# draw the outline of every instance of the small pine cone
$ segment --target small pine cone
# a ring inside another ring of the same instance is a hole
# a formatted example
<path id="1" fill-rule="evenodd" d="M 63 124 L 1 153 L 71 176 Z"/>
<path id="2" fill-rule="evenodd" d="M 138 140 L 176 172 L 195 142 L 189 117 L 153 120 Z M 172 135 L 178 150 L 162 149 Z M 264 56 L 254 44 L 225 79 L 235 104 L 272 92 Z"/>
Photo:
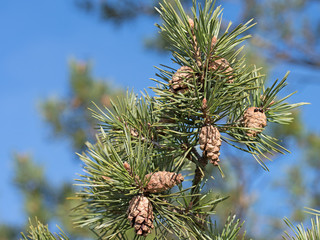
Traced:
<path id="1" fill-rule="evenodd" d="M 179 92 L 184 93 L 188 88 L 188 86 L 183 82 L 189 82 L 193 77 L 193 69 L 187 66 L 182 66 L 182 67 L 178 69 L 176 73 L 172 76 L 172 80 L 169 81 L 169 84 L 171 84 L 171 90 L 176 93 L 177 92 Z"/>
<path id="2" fill-rule="evenodd" d="M 102 176 L 102 177 L 105 181 L 109 181 L 111 178 L 106 176 Z"/>
<path id="3" fill-rule="evenodd" d="M 133 171 L 132 173 L 131 167 L 129 163 L 125 161 L 123 164 L 124 167 L 128 173 L 132 176 L 133 176 Z M 137 175 L 135 175 L 134 178 L 137 185 L 141 185 L 140 184 L 139 176 Z"/>
<path id="4" fill-rule="evenodd" d="M 131 168 L 128 162 L 125 161 L 123 164 L 124 168 L 126 169 L 129 174 L 132 174 Z"/>
<path id="5" fill-rule="evenodd" d="M 150 230 L 154 228 L 153 222 L 154 218 L 153 213 L 153 208 L 151 203 L 147 197 L 138 195 L 140 196 L 135 196 L 131 199 L 129 203 L 129 207 L 127 212 L 129 221 L 131 222 L 131 226 L 134 227 L 136 234 L 146 236 L 152 231 Z"/>
<path id="6" fill-rule="evenodd" d="M 188 21 L 189 25 L 192 30 L 194 29 L 194 23 L 193 18 L 192 20 L 189 16 L 188 19 Z"/>
<path id="7" fill-rule="evenodd" d="M 201 130 L 199 138 L 200 148 L 205 151 L 206 156 L 210 159 L 210 163 L 217 166 L 219 161 L 221 141 L 220 137 L 220 133 L 216 126 L 215 127 L 211 125 L 207 126 L 203 126 Z"/>
<path id="8" fill-rule="evenodd" d="M 136 137 L 140 136 L 139 135 L 138 131 L 134 128 L 131 128 L 130 131 L 131 136 Z"/>
<path id="9" fill-rule="evenodd" d="M 213 61 L 209 64 L 209 70 L 216 71 L 218 69 L 223 72 L 227 74 L 230 74 L 233 70 L 230 66 L 229 62 L 224 58 L 220 58 Z M 226 82 L 230 83 L 233 83 L 233 76 L 229 76 L 228 79 L 230 79 Z"/>
<path id="10" fill-rule="evenodd" d="M 173 172 L 159 171 L 160 172 L 151 173 L 146 175 L 145 177 L 148 182 L 146 188 L 145 186 L 145 191 L 151 193 L 158 193 L 170 189 L 176 185 L 181 183 L 184 179 L 182 175 L 181 174 L 177 174 Z"/>
<path id="11" fill-rule="evenodd" d="M 213 49 L 217 42 L 217 39 L 214 35 L 211 42 L 211 49 Z"/>
<path id="12" fill-rule="evenodd" d="M 246 134 L 250 137 L 255 137 L 258 133 L 262 132 L 262 129 L 267 126 L 267 119 L 263 109 L 255 107 L 249 107 L 244 113 L 242 120 L 242 125 L 247 128 L 261 128 L 261 130 L 248 130 Z"/>

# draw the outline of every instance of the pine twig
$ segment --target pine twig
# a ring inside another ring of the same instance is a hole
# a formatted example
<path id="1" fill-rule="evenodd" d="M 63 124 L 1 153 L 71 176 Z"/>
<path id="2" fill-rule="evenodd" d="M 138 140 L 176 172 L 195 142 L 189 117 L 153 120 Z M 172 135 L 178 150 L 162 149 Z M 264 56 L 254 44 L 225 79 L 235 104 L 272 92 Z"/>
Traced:
<path id="1" fill-rule="evenodd" d="M 192 190 L 192 194 L 196 194 L 199 193 L 199 188 L 197 187 L 198 185 L 201 181 L 204 176 L 204 172 L 205 168 L 208 163 L 208 160 L 206 156 L 200 156 L 200 155 L 194 147 L 193 146 L 192 151 L 197 157 L 197 161 L 198 163 L 196 168 L 195 171 L 194 177 L 192 182 L 192 186 L 194 187 Z M 198 203 L 199 199 L 199 196 L 196 196 L 191 202 L 190 204 L 194 205 Z"/>

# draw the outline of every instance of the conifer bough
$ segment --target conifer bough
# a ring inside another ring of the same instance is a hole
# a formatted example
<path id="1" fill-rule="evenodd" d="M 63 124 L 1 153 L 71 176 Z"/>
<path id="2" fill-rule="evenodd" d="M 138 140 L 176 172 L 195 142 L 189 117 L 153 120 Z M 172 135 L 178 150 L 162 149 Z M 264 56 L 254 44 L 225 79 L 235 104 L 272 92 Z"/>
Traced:
<path id="1" fill-rule="evenodd" d="M 231 220 L 227 222 L 222 233 L 218 234 L 212 221 L 212 216 L 217 205 L 226 198 L 215 196 L 212 191 L 203 191 L 204 177 L 208 174 L 206 165 L 210 162 L 222 171 L 224 155 L 219 152 L 227 144 L 251 155 L 267 170 L 264 160 L 273 152 L 283 153 L 287 150 L 278 144 L 278 140 L 268 135 L 263 131 L 268 122 L 286 124 L 292 121 L 290 110 L 306 103 L 289 104 L 285 101 L 290 95 L 281 99 L 276 96 L 286 84 L 287 74 L 279 83 L 278 79 L 269 87 L 265 87 L 265 78 L 255 66 L 247 66 L 244 56 L 239 54 L 242 49 L 239 45 L 250 36 L 243 33 L 254 25 L 251 20 L 244 24 L 232 28 L 230 23 L 225 30 L 221 31 L 221 7 L 215 8 L 212 0 L 206 0 L 203 7 L 193 1 L 192 15 L 188 16 L 179 1 L 175 0 L 174 6 L 164 0 L 158 10 L 163 20 L 163 24 L 158 26 L 162 35 L 170 45 L 174 67 L 162 66 L 157 74 L 157 86 L 152 88 L 156 96 L 152 97 L 145 93 L 140 97 L 132 93 L 111 103 L 112 108 L 92 110 L 94 117 L 99 120 L 99 133 L 96 144 L 87 143 L 88 151 L 79 156 L 84 161 L 84 173 L 79 180 L 82 189 L 77 195 L 83 202 L 76 208 L 77 216 L 75 223 L 81 227 L 88 227 L 102 239 L 136 239 L 140 236 L 149 235 L 158 239 L 165 239 L 173 235 L 178 239 L 236 239 L 240 228 L 239 224 Z M 185 179 L 192 181 L 192 187 L 181 183 Z M 133 231 L 138 236 L 132 237 Z"/>

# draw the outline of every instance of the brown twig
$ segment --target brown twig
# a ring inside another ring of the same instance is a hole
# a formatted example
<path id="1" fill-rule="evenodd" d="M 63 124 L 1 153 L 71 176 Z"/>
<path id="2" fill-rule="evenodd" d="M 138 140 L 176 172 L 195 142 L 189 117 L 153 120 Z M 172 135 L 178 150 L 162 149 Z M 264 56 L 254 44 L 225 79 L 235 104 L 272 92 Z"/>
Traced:
<path id="1" fill-rule="evenodd" d="M 192 149 L 193 154 L 194 153 L 197 158 L 197 166 L 195 170 L 194 178 L 192 182 L 194 187 L 192 191 L 193 194 L 195 194 L 199 193 L 199 188 L 197 187 L 198 185 L 201 181 L 204 176 L 204 174 L 205 168 L 208 163 L 208 159 L 204 154 L 200 155 L 194 147 Z M 209 124 L 210 123 L 210 119 L 207 113 L 207 101 L 205 97 L 202 102 L 202 106 L 201 109 L 203 113 L 203 117 L 205 120 L 205 124 Z M 199 202 L 199 196 L 196 196 L 192 201 L 192 203 L 193 205 Z"/>
<path id="2" fill-rule="evenodd" d="M 191 192 L 193 194 L 198 194 L 200 189 L 197 187 L 198 185 L 201 181 L 204 176 L 204 174 L 205 168 L 208 163 L 208 161 L 207 157 L 203 155 L 201 157 L 200 155 L 195 148 L 192 148 L 192 152 L 194 153 L 197 158 L 197 165 L 195 170 L 194 177 L 192 183 L 193 188 Z M 199 196 L 194 196 L 190 203 L 190 208 L 194 205 L 198 203 L 200 198 Z"/>

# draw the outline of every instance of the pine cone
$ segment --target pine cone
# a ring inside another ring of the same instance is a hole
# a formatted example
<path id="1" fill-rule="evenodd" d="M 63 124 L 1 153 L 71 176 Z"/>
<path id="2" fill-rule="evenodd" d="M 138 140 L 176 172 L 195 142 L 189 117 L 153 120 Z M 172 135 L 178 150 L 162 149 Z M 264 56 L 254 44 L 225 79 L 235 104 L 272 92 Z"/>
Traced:
<path id="1" fill-rule="evenodd" d="M 203 126 L 201 130 L 199 138 L 200 148 L 205 151 L 206 156 L 210 159 L 210 163 L 217 166 L 219 161 L 220 149 L 221 144 L 220 133 L 217 128 L 211 125 L 207 126 Z"/>
<path id="2" fill-rule="evenodd" d="M 224 58 L 220 58 L 213 61 L 209 64 L 209 70 L 214 71 L 218 70 L 226 74 L 230 74 L 233 70 L 230 66 L 229 62 Z M 233 83 L 233 76 L 229 76 L 228 79 L 230 79 L 226 82 L 230 83 Z"/>
<path id="3" fill-rule="evenodd" d="M 246 135 L 250 137 L 254 137 L 259 133 L 263 131 L 262 127 L 263 128 L 267 126 L 267 119 L 263 109 L 256 107 L 249 107 L 244 113 L 242 120 L 242 122 L 241 120 L 243 126 L 249 128 L 261 128 L 261 130 L 248 130 L 246 134 Z"/>
<path id="4" fill-rule="evenodd" d="M 192 30 L 194 29 L 194 23 L 193 18 L 192 20 L 189 16 L 188 19 L 188 21 L 189 25 Z"/>
<path id="5" fill-rule="evenodd" d="M 148 182 L 147 186 L 145 187 L 145 191 L 151 193 L 158 193 L 170 189 L 176 185 L 181 183 L 184 179 L 182 175 L 181 174 L 177 174 L 173 172 L 159 171 L 160 172 L 151 173 L 146 175 L 145 178 Z"/>
<path id="6" fill-rule="evenodd" d="M 214 35 L 211 42 L 211 49 L 213 49 L 217 42 L 217 39 Z"/>
<path id="7" fill-rule="evenodd" d="M 131 168 L 129 163 L 125 161 L 123 164 L 124 167 L 131 176 L 132 173 Z"/>
<path id="8" fill-rule="evenodd" d="M 151 229 L 155 228 L 154 227 L 153 222 L 154 218 L 153 213 L 153 208 L 151 203 L 147 197 L 138 195 L 140 196 L 135 196 L 130 200 L 129 205 L 128 212 L 127 210 L 128 218 L 131 222 L 131 226 L 134 227 L 136 234 L 145 236 L 151 232 Z"/>
<path id="9" fill-rule="evenodd" d="M 193 20 L 189 17 L 188 18 L 188 22 L 191 29 L 192 35 L 192 39 L 193 39 L 192 43 L 194 52 L 194 57 L 199 68 L 202 64 L 201 57 L 200 48 L 199 48 L 197 39 L 195 33 L 195 24 Z"/>
<path id="10" fill-rule="evenodd" d="M 139 132 L 134 128 L 130 128 L 130 132 L 131 136 L 135 137 L 139 137 Z"/>
<path id="11" fill-rule="evenodd" d="M 171 84 L 171 88 L 174 93 L 179 92 L 184 93 L 188 88 L 188 86 L 183 82 L 190 82 L 191 79 L 192 81 L 193 75 L 193 69 L 187 66 L 182 66 L 181 68 L 177 70 L 177 72 L 173 74 L 172 80 L 169 81 L 169 84 Z"/>

